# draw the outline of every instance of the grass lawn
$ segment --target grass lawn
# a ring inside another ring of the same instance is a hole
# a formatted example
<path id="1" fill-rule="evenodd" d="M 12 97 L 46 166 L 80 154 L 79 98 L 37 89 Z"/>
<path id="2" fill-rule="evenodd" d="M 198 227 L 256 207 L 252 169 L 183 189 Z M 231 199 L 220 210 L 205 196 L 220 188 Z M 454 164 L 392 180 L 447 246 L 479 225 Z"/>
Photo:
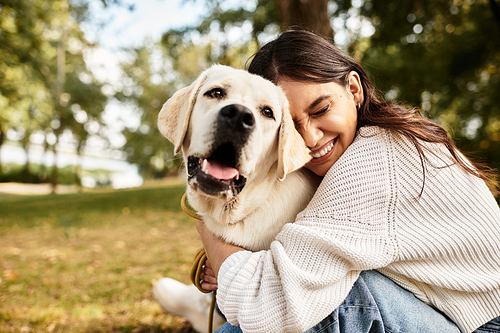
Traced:
<path id="1" fill-rule="evenodd" d="M 163 312 L 151 295 L 151 283 L 163 276 L 169 276 L 189 284 L 189 271 L 194 254 L 201 244 L 197 237 L 194 221 L 180 210 L 180 199 L 185 188 L 183 183 L 163 186 L 105 192 L 101 191 L 59 195 L 31 196 L 0 195 L 0 332 L 194 332 L 190 324 L 180 318 Z"/>

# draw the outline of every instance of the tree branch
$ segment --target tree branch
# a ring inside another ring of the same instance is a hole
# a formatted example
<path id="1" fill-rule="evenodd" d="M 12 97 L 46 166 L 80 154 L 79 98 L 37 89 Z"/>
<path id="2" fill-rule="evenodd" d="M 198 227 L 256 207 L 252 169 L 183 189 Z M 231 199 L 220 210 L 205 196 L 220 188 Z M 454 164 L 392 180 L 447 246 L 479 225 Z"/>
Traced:
<path id="1" fill-rule="evenodd" d="M 490 5 L 493 12 L 493 14 L 498 24 L 499 28 L 500 29 L 500 10 L 498 6 L 498 5 L 495 0 L 490 0 Z M 499 29 L 499 33 L 500 31 Z"/>

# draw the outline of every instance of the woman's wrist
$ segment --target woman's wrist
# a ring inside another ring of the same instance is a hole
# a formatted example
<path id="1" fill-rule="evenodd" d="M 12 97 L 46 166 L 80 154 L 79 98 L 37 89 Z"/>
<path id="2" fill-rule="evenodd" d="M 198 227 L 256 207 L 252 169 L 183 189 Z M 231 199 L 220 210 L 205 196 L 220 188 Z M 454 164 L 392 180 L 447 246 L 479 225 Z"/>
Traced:
<path id="1" fill-rule="evenodd" d="M 223 263 L 228 257 L 234 253 L 241 251 L 245 251 L 245 249 L 226 242 L 221 238 L 210 232 L 202 220 L 197 220 L 196 223 L 198 234 L 203 244 L 206 253 L 209 260 L 211 264 L 211 267 L 216 277 L 218 277 L 219 270 Z"/>

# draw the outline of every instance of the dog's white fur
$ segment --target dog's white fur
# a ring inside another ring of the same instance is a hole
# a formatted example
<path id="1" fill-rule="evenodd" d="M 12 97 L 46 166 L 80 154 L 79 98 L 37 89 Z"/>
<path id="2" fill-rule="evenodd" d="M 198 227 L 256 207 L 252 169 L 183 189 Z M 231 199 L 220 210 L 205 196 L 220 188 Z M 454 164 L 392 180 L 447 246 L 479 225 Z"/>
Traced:
<path id="1" fill-rule="evenodd" d="M 199 212 L 209 230 L 229 242 L 252 251 L 267 249 L 285 223 L 293 222 L 298 212 L 304 209 L 311 198 L 319 182 L 319 178 L 302 167 L 310 158 L 303 140 L 295 128 L 288 110 L 288 102 L 281 89 L 269 81 L 245 71 L 219 65 L 215 65 L 202 73 L 193 84 L 175 93 L 164 105 L 158 116 L 158 126 L 161 133 L 174 143 L 176 154 L 182 149 L 186 168 L 188 155 L 206 158 L 212 148 L 216 133 L 214 129 L 218 114 L 223 107 L 236 104 L 244 106 L 251 111 L 255 119 L 255 127 L 242 147 L 237 168 L 241 176 L 246 177 L 246 184 L 239 194 L 229 190 L 217 195 L 209 195 L 200 189 L 197 178 L 188 179 L 187 192 L 190 205 Z M 224 98 L 214 98 L 205 94 L 215 88 L 224 90 Z M 274 111 L 274 119 L 265 117 L 262 112 L 263 107 L 268 107 Z"/>

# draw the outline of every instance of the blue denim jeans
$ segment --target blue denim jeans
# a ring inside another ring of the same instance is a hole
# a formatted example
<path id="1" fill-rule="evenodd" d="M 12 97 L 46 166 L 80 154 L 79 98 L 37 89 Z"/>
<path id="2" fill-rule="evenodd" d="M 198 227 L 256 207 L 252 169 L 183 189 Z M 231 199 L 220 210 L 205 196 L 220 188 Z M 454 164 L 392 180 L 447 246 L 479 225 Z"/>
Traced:
<path id="1" fill-rule="evenodd" d="M 487 323 L 480 327 L 472 333 L 496 333 L 500 332 L 500 316 L 496 318 Z"/>
<path id="2" fill-rule="evenodd" d="M 318 332 L 325 333 L 373 333 L 384 332 L 429 333 L 433 332 L 444 333 L 459 333 L 458 327 L 443 314 L 419 300 L 410 292 L 400 287 L 393 282 L 376 271 L 364 271 L 360 275 L 346 299 L 336 310 L 321 322 L 305 333 L 314 333 Z M 233 333 L 242 332 L 239 327 L 226 323 L 215 333 Z M 480 331 L 490 333 L 495 331 Z"/>

